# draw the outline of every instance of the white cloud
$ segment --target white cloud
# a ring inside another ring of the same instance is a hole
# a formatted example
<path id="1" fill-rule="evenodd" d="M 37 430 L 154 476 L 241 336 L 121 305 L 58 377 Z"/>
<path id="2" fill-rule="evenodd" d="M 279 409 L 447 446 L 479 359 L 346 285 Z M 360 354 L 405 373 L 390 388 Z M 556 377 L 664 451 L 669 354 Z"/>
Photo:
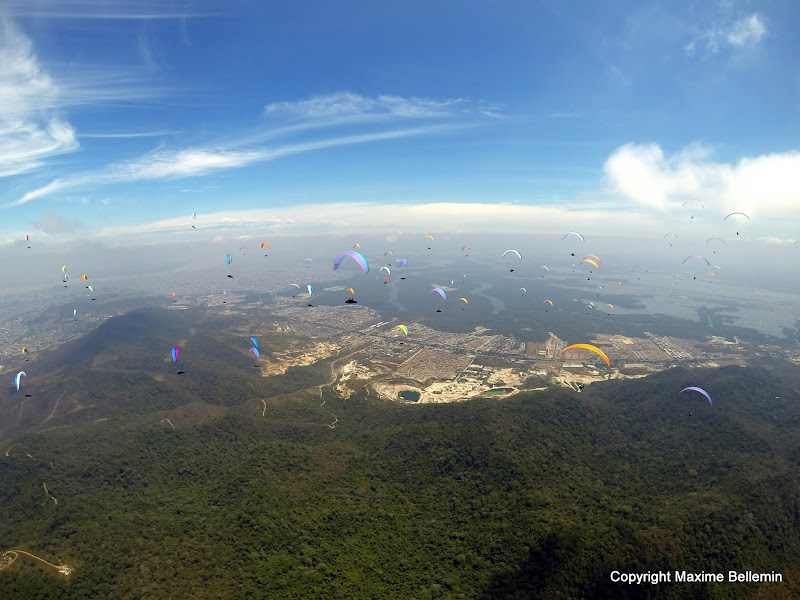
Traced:
<path id="1" fill-rule="evenodd" d="M 16 29 L 12 23 L 4 20 L 0 24 L 0 121 L 0 178 L 33 170 L 43 165 L 48 157 L 73 151 L 78 147 L 75 131 L 70 124 L 59 118 L 51 111 L 38 111 L 40 104 L 54 104 L 59 96 L 59 88 L 39 64 L 33 52 L 30 40 Z"/>
<path id="2" fill-rule="evenodd" d="M 159 151 L 150 153 L 140 158 L 111 165 L 103 171 L 80 174 L 57 180 L 26 193 L 16 200 L 5 205 L 9 207 L 23 205 L 33 200 L 67 190 L 104 185 L 205 175 L 217 171 L 242 167 L 252 164 L 276 159 L 285 156 L 334 147 L 388 140 L 452 130 L 452 126 L 440 125 L 336 137 L 274 147 L 264 147 L 245 150 L 225 149 L 189 149 L 177 151 Z"/>
<path id="3" fill-rule="evenodd" d="M 725 47 L 741 49 L 757 46 L 767 33 L 767 27 L 764 18 L 756 12 L 748 16 L 735 21 L 715 24 L 698 32 L 692 40 L 684 46 L 684 50 L 688 56 L 693 56 L 697 53 L 698 47 L 704 47 L 707 54 L 717 54 Z"/>
<path id="4" fill-rule="evenodd" d="M 265 106 L 266 115 L 283 116 L 305 120 L 351 118 L 373 119 L 390 117 L 401 118 L 422 118 L 443 117 L 451 115 L 455 109 L 466 106 L 466 99 L 450 99 L 442 100 L 418 98 L 407 98 L 390 95 L 381 95 L 371 98 L 350 92 L 343 91 L 325 95 L 316 96 L 309 99 L 290 102 L 276 102 Z"/>
<path id="5" fill-rule="evenodd" d="M 657 144 L 626 144 L 615 151 L 605 163 L 605 172 L 611 188 L 636 206 L 658 210 L 664 212 L 678 209 L 683 202 L 690 198 L 702 201 L 708 210 L 723 214 L 734 211 L 742 211 L 754 218 L 762 218 L 764 222 L 779 228 L 800 220 L 800 150 L 742 158 L 736 164 L 712 161 L 710 150 L 701 146 L 693 146 L 667 157 Z"/>
<path id="6" fill-rule="evenodd" d="M 750 44 L 757 44 L 766 33 L 766 26 L 763 20 L 758 14 L 755 13 L 747 17 L 736 22 L 726 33 L 726 39 L 728 43 L 734 46 L 744 46 Z"/>
<path id="7" fill-rule="evenodd" d="M 84 138 L 107 139 L 128 139 L 154 137 L 158 137 L 176 135 L 182 133 L 180 130 L 152 130 L 154 131 L 131 132 L 116 132 L 94 133 L 82 133 L 77 137 Z"/>

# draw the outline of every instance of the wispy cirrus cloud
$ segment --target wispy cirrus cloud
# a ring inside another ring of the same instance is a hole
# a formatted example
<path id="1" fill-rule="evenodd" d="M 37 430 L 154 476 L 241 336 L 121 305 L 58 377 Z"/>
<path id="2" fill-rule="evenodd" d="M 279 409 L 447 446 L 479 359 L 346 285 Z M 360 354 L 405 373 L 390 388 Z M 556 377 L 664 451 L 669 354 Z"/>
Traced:
<path id="1" fill-rule="evenodd" d="M 179 130 L 152 130 L 154 131 L 131 132 L 115 132 L 93 133 L 81 133 L 77 136 L 80 138 L 105 139 L 132 139 L 139 138 L 160 137 L 177 135 L 183 132 Z"/>
<path id="2" fill-rule="evenodd" d="M 118 70 L 87 65 L 71 65 L 55 79 L 38 60 L 31 40 L 9 19 L 0 19 L 0 135 L 0 178 L 29 172 L 43 167 L 49 158 L 74 151 L 79 148 L 79 136 L 72 124 L 65 118 L 64 113 L 69 107 L 94 106 L 116 102 L 133 103 L 167 93 L 135 75 L 135 70 L 128 70 L 126 75 L 119 75 Z M 168 134 L 168 132 L 143 132 L 128 134 L 95 134 L 84 137 L 145 137 Z"/>
<path id="3" fill-rule="evenodd" d="M 232 148 L 205 149 L 201 148 L 173 151 L 159 150 L 133 160 L 112 164 L 104 170 L 84 173 L 56 180 L 26 193 L 18 199 L 4 206 L 9 207 L 18 206 L 60 192 L 102 185 L 183 178 L 205 175 L 219 171 L 244 167 L 256 163 L 268 161 L 291 155 L 334 147 L 375 142 L 450 131 L 457 127 L 452 125 L 432 125 L 411 128 L 328 138 L 279 146 L 242 149 Z"/>
<path id="4" fill-rule="evenodd" d="M 46 104 L 56 104 L 60 91 L 49 75 L 42 69 L 33 53 L 31 41 L 9 21 L 1 21 L 0 26 L 0 74 L 0 177 L 15 175 L 33 170 L 41 166 L 48 157 L 73 151 L 78 147 L 75 131 L 69 123 L 59 118 L 55 112 L 37 110 L 43 98 Z"/>
<path id="5" fill-rule="evenodd" d="M 723 48 L 741 49 L 754 47 L 758 45 L 767 33 L 767 27 L 765 19 L 759 13 L 754 13 L 748 16 L 735 20 L 715 24 L 696 33 L 693 39 L 683 47 L 688 56 L 694 56 L 698 50 L 702 50 L 708 55 L 718 54 Z"/>
<path id="6" fill-rule="evenodd" d="M 306 100 L 275 102 L 269 104 L 264 108 L 265 115 L 286 117 L 299 120 L 354 119 L 373 120 L 389 118 L 430 118 L 451 116 L 456 110 L 464 110 L 469 103 L 465 99 L 459 98 L 442 100 L 388 95 L 380 95 L 372 98 L 351 92 L 343 91 L 330 94 L 315 96 Z"/>

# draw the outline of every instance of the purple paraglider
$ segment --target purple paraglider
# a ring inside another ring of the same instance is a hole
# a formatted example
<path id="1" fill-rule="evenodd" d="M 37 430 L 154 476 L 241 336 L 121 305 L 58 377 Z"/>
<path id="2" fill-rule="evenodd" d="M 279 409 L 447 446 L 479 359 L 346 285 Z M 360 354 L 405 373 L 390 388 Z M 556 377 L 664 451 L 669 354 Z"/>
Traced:
<path id="1" fill-rule="evenodd" d="M 364 256 L 360 253 L 356 251 L 347 251 L 337 256 L 334 261 L 333 265 L 333 269 L 336 270 L 338 269 L 343 259 L 348 256 L 352 257 L 361 268 L 365 274 L 369 271 L 369 267 L 367 262 Z"/>
<path id="2" fill-rule="evenodd" d="M 682 393 L 689 390 L 696 391 L 700 393 L 705 396 L 708 400 L 709 404 L 713 406 L 712 400 L 709 394 L 704 390 L 702 388 L 691 386 L 692 387 L 687 387 L 681 390 L 679 393 Z"/>

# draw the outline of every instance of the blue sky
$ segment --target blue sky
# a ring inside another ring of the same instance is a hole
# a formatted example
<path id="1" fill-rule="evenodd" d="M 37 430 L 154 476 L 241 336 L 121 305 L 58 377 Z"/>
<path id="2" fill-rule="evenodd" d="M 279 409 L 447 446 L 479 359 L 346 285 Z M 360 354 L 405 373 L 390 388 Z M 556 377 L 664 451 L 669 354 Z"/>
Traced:
<path id="1" fill-rule="evenodd" d="M 800 103 L 800 42 L 795 34 L 800 14 L 797 2 L 401 2 L 144 2 L 7 0 L 0 9 L 0 171 L 1 239 L 16 244 L 26 233 L 43 245 L 75 238 L 189 233 L 189 213 L 197 212 L 197 229 L 215 235 L 258 228 L 287 232 L 324 227 L 483 230 L 492 218 L 498 228 L 561 230 L 566 224 L 660 231 L 683 216 L 680 205 L 689 197 L 703 200 L 710 235 L 717 235 L 722 215 L 738 209 L 752 214 L 757 235 L 782 241 L 800 237 Z"/>

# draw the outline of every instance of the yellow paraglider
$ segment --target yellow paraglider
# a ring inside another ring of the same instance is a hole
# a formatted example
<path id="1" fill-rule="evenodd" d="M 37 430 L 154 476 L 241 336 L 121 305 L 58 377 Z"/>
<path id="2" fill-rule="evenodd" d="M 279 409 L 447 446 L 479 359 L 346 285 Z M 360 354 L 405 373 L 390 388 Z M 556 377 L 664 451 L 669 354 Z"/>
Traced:
<path id="1" fill-rule="evenodd" d="M 600 258 L 596 255 L 592 254 L 587 254 L 584 258 L 585 259 L 587 258 L 591 258 L 600 263 L 602 262 Z"/>
<path id="2" fill-rule="evenodd" d="M 81 278 L 83 280 L 88 280 L 88 276 L 87 274 L 83 274 Z"/>
<path id="3" fill-rule="evenodd" d="M 408 330 L 406 326 L 402 324 L 395 326 L 395 329 L 400 329 L 406 335 L 404 336 L 408 336 Z"/>
<path id="4" fill-rule="evenodd" d="M 580 264 L 587 263 L 588 263 L 594 266 L 598 270 L 600 269 L 599 265 L 593 260 L 589 259 L 583 259 Z"/>
<path id="5" fill-rule="evenodd" d="M 610 361 L 608 357 L 598 348 L 592 345 L 588 344 L 573 344 L 563 349 L 559 354 L 563 354 L 566 350 L 578 348 L 583 349 L 589 350 L 594 352 L 601 356 L 606 362 L 609 367 L 610 365 Z"/>
<path id="6" fill-rule="evenodd" d="M 552 308 L 554 306 L 552 301 L 548 299 L 547 299 L 542 302 L 544 303 L 549 303 Z"/>
<path id="7" fill-rule="evenodd" d="M 349 288 L 345 291 L 351 292 L 349 293 L 353 294 L 355 293 L 353 288 L 351 288 L 353 287 Z"/>
<path id="8" fill-rule="evenodd" d="M 465 298 L 462 297 L 458 299 L 462 301 L 466 304 L 469 304 L 468 300 Z"/>

